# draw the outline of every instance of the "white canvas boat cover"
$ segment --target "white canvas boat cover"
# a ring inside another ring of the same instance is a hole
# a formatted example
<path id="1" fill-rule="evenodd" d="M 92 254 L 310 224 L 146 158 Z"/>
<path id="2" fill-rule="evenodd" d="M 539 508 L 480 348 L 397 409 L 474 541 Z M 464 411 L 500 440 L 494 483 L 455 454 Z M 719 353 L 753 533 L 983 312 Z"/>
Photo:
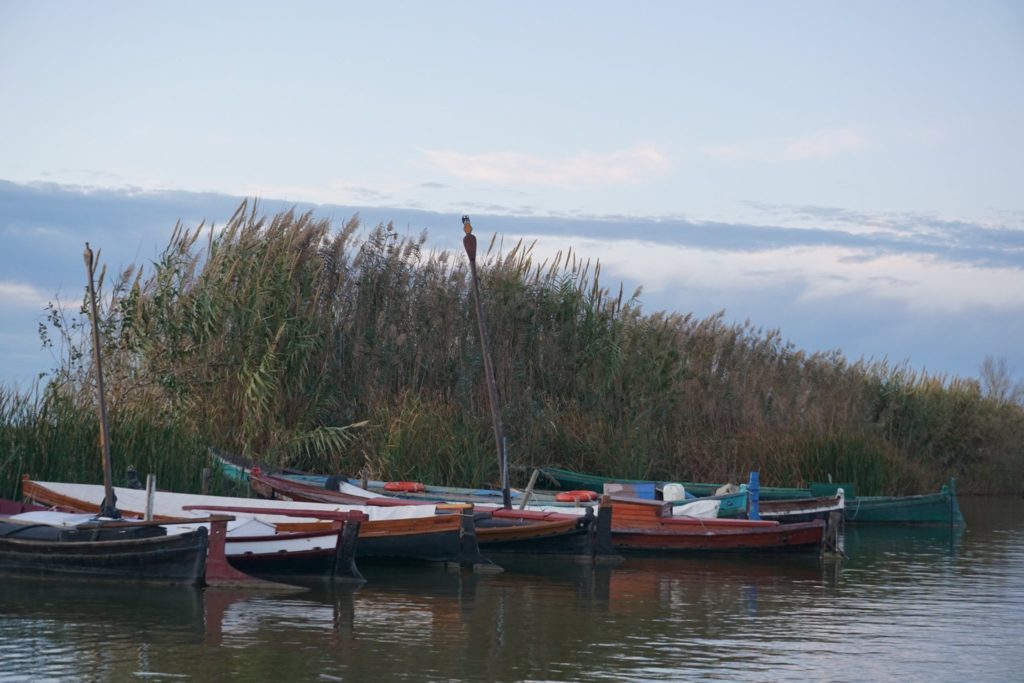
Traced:
<path id="1" fill-rule="evenodd" d="M 307 519 L 311 522 L 316 517 L 300 518 L 275 515 L 274 511 L 291 510 L 302 510 L 336 512 L 358 511 L 366 514 L 371 521 L 421 518 L 435 516 L 436 505 L 386 506 L 367 506 L 326 503 L 314 503 L 180 493 L 157 491 L 154 495 L 153 512 L 155 516 L 174 517 L 207 516 L 213 511 L 202 509 L 202 506 L 259 508 L 258 519 L 270 524 Z M 57 494 L 99 506 L 104 497 L 104 486 L 98 485 L 35 481 L 34 484 Z M 121 513 L 143 514 L 146 508 L 146 491 L 134 489 L 115 487 L 116 504 Z M 185 506 L 201 506 L 200 509 L 184 510 Z"/>

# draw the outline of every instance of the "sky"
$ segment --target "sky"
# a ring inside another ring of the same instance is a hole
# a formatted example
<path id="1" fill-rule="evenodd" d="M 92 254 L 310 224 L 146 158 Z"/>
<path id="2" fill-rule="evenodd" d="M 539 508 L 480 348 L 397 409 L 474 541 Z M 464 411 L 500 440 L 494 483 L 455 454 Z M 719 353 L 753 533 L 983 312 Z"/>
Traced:
<path id="1" fill-rule="evenodd" d="M 456 247 L 461 213 L 470 213 L 479 234 L 534 241 L 539 259 L 566 249 L 600 262 L 606 285 L 643 286 L 643 309 L 713 314 L 773 329 L 808 351 L 839 349 L 850 358 L 884 358 L 935 374 L 973 376 L 986 353 L 1024 370 L 1024 2 L 634 2 L 264 3 L 0 2 L 0 382 L 25 382 L 54 364 L 35 334 L 44 304 L 57 295 L 75 300 L 82 287 L 81 249 L 87 239 L 116 267 L 153 257 L 177 221 L 224 223 L 243 197 L 258 197 L 268 212 L 296 204 L 340 221 L 358 211 L 368 223 L 391 220 L 414 235 L 428 229 L 430 247 Z"/>

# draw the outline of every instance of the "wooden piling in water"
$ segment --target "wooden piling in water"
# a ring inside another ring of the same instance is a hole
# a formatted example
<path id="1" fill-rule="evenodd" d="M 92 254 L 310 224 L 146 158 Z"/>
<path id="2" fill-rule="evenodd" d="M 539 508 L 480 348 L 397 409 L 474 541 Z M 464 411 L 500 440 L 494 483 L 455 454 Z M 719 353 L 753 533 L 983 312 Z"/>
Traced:
<path id="1" fill-rule="evenodd" d="M 355 557 L 357 539 L 361 523 L 353 518 L 342 522 L 339 530 L 331 576 L 335 580 L 347 580 L 361 582 L 365 581 L 356 564 Z"/>
<path id="2" fill-rule="evenodd" d="M 826 554 L 845 555 L 841 546 L 840 536 L 844 522 L 844 510 L 833 510 L 829 512 L 826 522 L 822 544 L 822 552 Z"/>

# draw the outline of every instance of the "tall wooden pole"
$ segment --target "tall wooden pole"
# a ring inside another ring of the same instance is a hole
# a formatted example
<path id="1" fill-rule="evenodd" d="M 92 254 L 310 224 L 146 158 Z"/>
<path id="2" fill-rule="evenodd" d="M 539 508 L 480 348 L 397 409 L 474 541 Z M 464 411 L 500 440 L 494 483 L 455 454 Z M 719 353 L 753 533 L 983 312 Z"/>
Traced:
<path id="1" fill-rule="evenodd" d="M 503 508 L 512 509 L 505 449 L 505 440 L 500 412 L 499 394 L 490 355 L 490 349 L 487 337 L 476 266 L 476 252 L 477 242 L 468 216 L 462 216 L 465 235 L 463 239 L 463 245 L 469 259 L 481 348 L 492 418 L 499 469 L 502 479 Z"/>
<path id="2" fill-rule="evenodd" d="M 100 441 L 104 479 L 105 497 L 100 510 L 100 516 L 120 519 L 120 514 L 116 507 L 116 498 L 113 490 L 111 461 L 109 443 L 109 434 L 105 398 L 105 393 L 101 360 L 100 334 L 98 324 L 98 311 L 94 286 L 95 264 L 92 251 L 87 242 L 83 255 L 88 277 L 88 291 L 93 344 L 93 358 L 95 367 L 100 428 Z"/>

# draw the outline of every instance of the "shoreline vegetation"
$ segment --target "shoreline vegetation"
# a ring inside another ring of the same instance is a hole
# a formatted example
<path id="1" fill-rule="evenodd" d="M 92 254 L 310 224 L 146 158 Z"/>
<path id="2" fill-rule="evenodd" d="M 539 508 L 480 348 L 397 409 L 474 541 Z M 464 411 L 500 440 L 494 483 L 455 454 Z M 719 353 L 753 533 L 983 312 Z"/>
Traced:
<path id="1" fill-rule="evenodd" d="M 480 350 L 472 311 L 468 264 L 458 253 L 425 250 L 426 236 L 400 236 L 390 224 L 363 230 L 357 215 L 337 229 L 310 213 L 261 216 L 255 203 L 245 202 L 221 231 L 201 226 L 190 232 L 178 225 L 157 262 L 100 275 L 101 324 L 113 460 L 156 475 L 161 488 L 197 492 L 209 445 L 246 455 L 265 463 L 327 473 L 368 471 L 377 478 L 477 486 L 499 481 Z M 762 485 L 797 486 L 813 480 L 853 481 L 860 495 L 928 493 L 955 476 L 962 494 L 1024 495 L 1024 408 L 1018 402 L 987 396 L 977 380 L 922 373 L 883 361 L 848 361 L 840 352 L 806 353 L 781 337 L 780 331 L 678 313 L 642 311 L 637 298 L 600 285 L 600 267 L 570 252 L 536 264 L 526 243 L 501 252 L 493 240 L 479 260 L 482 293 L 512 464 L 545 465 L 636 479 L 745 482 L 749 470 L 760 470 Z M 0 387 L 0 497 L 18 498 L 22 473 L 41 479 L 94 482 L 101 478 L 85 310 L 52 305 L 40 335 L 60 360 L 45 384 L 27 391 Z M 228 487 L 214 475 L 213 489 Z"/>

